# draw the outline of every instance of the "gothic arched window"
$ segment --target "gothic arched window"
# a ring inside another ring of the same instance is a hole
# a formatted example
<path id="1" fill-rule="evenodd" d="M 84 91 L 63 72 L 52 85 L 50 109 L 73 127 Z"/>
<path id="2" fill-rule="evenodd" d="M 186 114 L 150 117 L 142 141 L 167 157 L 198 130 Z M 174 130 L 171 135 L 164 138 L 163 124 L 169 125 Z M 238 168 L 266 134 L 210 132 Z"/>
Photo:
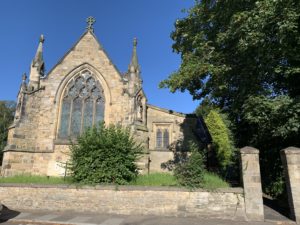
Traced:
<path id="1" fill-rule="evenodd" d="M 83 71 L 76 76 L 69 82 L 64 91 L 63 96 L 61 108 L 60 122 L 60 126 L 58 136 L 60 138 L 76 137 L 80 135 L 86 128 L 96 124 L 104 119 L 104 108 L 105 100 L 102 88 L 98 81 L 95 80 L 92 74 L 88 71 Z"/>

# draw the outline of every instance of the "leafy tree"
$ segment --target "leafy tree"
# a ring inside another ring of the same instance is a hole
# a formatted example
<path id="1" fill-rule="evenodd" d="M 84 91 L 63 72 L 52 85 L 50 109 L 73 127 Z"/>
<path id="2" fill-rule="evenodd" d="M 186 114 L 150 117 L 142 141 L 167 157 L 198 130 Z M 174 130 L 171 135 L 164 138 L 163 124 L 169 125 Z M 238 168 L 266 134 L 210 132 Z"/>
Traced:
<path id="1" fill-rule="evenodd" d="M 234 0 L 230 1 L 198 0 L 192 8 L 188 10 L 188 15 L 184 18 L 176 21 L 171 37 L 174 41 L 173 50 L 181 55 L 182 61 L 180 68 L 166 79 L 160 83 L 160 87 L 167 87 L 173 92 L 178 90 L 183 91 L 188 90 L 195 99 L 204 99 L 214 105 L 220 107 L 221 111 L 227 113 L 234 127 L 234 135 L 238 146 L 252 145 L 261 150 L 262 171 L 275 166 L 277 168 L 269 170 L 270 177 L 283 177 L 278 175 L 282 173 L 278 149 L 293 145 L 300 146 L 298 139 L 300 135 L 299 121 L 300 75 L 300 2 L 296 0 Z M 281 178 L 271 180 L 269 187 L 264 186 L 266 192 L 271 193 L 272 185 L 277 188 Z M 263 182 L 267 184 L 270 180 L 263 176 Z"/>
<path id="2" fill-rule="evenodd" d="M 169 76 L 169 78 L 161 82 L 160 87 L 168 87 L 173 92 L 177 90 L 188 90 L 195 99 L 208 98 L 222 108 L 230 113 L 231 118 L 238 122 L 241 107 L 246 99 L 251 95 L 270 95 L 286 93 L 293 96 L 299 95 L 300 71 L 300 44 L 299 27 L 300 3 L 296 0 L 259 1 L 249 0 L 217 1 L 213 0 L 196 1 L 195 6 L 190 9 L 187 17 L 175 22 L 175 31 L 170 35 L 174 41 L 173 50 L 181 54 L 182 62 L 179 70 Z"/>
<path id="3" fill-rule="evenodd" d="M 3 152 L 2 152 L 4 148 L 6 145 L 7 140 L 8 128 L 11 124 L 13 122 L 15 109 L 15 102 L 11 101 L 0 101 L 0 165 L 2 162 Z"/>
<path id="4" fill-rule="evenodd" d="M 204 175 L 205 170 L 205 166 L 203 154 L 195 143 L 191 142 L 190 141 L 190 145 L 189 149 L 191 153 L 186 159 L 185 161 L 182 161 L 176 165 L 174 172 L 174 174 L 180 184 L 191 188 L 198 188 L 203 187 Z"/>
<path id="5" fill-rule="evenodd" d="M 212 137 L 213 143 L 213 149 L 215 150 L 218 162 L 221 167 L 222 170 L 225 170 L 232 162 L 232 157 L 234 153 L 235 150 L 232 139 L 232 135 L 230 131 L 224 122 L 221 115 L 218 111 L 212 109 L 205 119 L 205 122 Z"/>
<path id="6" fill-rule="evenodd" d="M 85 183 L 91 184 L 104 183 L 125 184 L 135 179 L 138 173 L 138 169 L 136 163 L 137 160 L 144 150 L 139 143 L 138 145 L 131 136 L 129 129 L 125 129 L 119 126 L 111 125 L 107 127 L 102 123 L 97 127 L 89 128 L 77 139 L 78 143 L 71 146 L 71 166 L 72 176 L 75 181 Z"/>
<path id="7" fill-rule="evenodd" d="M 200 117 L 201 116 L 202 118 L 206 118 L 208 114 L 209 114 L 211 110 L 219 110 L 218 106 L 217 106 L 211 102 L 208 98 L 205 98 L 201 103 L 196 109 L 194 113 L 198 116 Z"/>
<path id="8" fill-rule="evenodd" d="M 263 187 L 265 191 L 275 197 L 280 196 L 285 188 L 282 165 L 280 157 L 280 150 L 292 145 L 296 146 L 300 146 L 300 103 L 299 99 L 294 99 L 287 96 L 278 96 L 271 99 L 266 97 L 258 96 L 254 97 L 250 97 L 245 103 L 242 110 L 243 120 L 251 135 L 248 136 L 249 144 L 260 149 L 262 180 Z"/>

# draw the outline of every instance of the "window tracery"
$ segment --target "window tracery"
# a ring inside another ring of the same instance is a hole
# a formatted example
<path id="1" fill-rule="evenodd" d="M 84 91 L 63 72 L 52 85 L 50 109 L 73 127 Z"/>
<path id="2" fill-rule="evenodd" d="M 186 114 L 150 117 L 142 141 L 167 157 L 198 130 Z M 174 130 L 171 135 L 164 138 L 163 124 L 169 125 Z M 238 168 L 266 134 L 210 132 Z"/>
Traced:
<path id="1" fill-rule="evenodd" d="M 158 148 L 162 148 L 162 133 L 161 129 L 157 129 L 156 136 L 156 147 Z"/>
<path id="2" fill-rule="evenodd" d="M 169 130 L 166 128 L 158 128 L 156 131 L 156 148 L 168 149 L 167 148 L 169 147 L 170 139 Z"/>
<path id="3" fill-rule="evenodd" d="M 164 129 L 163 134 L 163 146 L 164 148 L 168 148 L 169 144 L 169 133 L 168 129 Z"/>
<path id="4" fill-rule="evenodd" d="M 95 80 L 93 76 L 89 71 L 85 70 L 73 78 L 68 84 L 65 89 L 63 93 L 63 97 L 62 101 L 60 119 L 60 125 L 58 133 L 58 137 L 61 138 L 76 137 L 82 133 L 86 128 L 96 124 L 99 122 L 104 120 L 105 99 L 104 97 L 103 90 L 99 82 Z"/>

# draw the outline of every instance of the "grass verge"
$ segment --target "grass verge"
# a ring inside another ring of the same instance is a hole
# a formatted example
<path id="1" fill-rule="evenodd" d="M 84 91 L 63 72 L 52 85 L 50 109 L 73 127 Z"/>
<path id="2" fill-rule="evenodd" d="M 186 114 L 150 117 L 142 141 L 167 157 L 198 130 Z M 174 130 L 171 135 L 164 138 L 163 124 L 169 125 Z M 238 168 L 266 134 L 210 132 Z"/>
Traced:
<path id="1" fill-rule="evenodd" d="M 219 188 L 227 188 L 231 186 L 225 181 L 217 175 L 213 173 L 209 172 L 205 172 L 204 177 L 204 184 L 203 188 L 209 190 Z"/>
<path id="2" fill-rule="evenodd" d="M 47 176 L 25 175 L 16 175 L 18 176 L 6 177 L 0 177 L 0 183 L 13 183 L 32 184 L 70 184 L 71 182 L 71 178 L 67 177 L 64 181 L 64 178 L 62 177 L 51 177 Z"/>
<path id="3" fill-rule="evenodd" d="M 20 176 L 6 177 L 0 177 L 0 183 L 11 183 L 34 184 L 72 184 L 72 180 L 69 176 L 65 180 L 61 177 L 34 176 L 26 175 L 18 175 Z M 180 186 L 178 182 L 175 177 L 171 174 L 167 173 L 154 173 L 147 175 L 139 175 L 136 180 L 129 183 L 129 185 L 144 186 Z M 205 189 L 212 190 L 218 188 L 225 188 L 229 187 L 229 184 L 223 180 L 217 175 L 212 173 L 206 172 L 204 175 L 204 179 L 203 188 Z"/>
<path id="4" fill-rule="evenodd" d="M 153 174 L 145 175 L 139 175 L 135 181 L 130 182 L 130 185 L 145 186 L 179 186 L 179 185 L 176 179 L 172 174 L 164 173 L 151 173 Z"/>

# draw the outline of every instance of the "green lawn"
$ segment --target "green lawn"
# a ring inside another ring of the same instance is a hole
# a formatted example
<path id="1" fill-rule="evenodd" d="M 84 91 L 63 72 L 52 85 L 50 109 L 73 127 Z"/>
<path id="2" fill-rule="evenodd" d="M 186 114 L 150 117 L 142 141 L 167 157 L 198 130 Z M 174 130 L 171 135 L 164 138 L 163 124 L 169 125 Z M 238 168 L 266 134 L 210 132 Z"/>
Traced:
<path id="1" fill-rule="evenodd" d="M 71 183 L 71 179 L 70 178 L 66 178 L 65 180 L 61 177 L 54 177 L 40 176 L 22 175 L 17 175 L 19 176 L 7 177 L 0 177 L 0 183 L 15 183 L 38 184 L 67 184 Z"/>
<path id="2" fill-rule="evenodd" d="M 166 173 L 151 173 L 153 174 L 145 175 L 139 175 L 136 180 L 136 181 L 131 182 L 130 185 L 147 186 L 179 186 L 179 185 L 176 179 L 173 175 Z"/>
<path id="3" fill-rule="evenodd" d="M 230 186 L 227 182 L 222 179 L 217 175 L 213 173 L 207 172 L 204 175 L 204 187 L 202 188 L 209 189 L 224 188 L 230 187 Z"/>
<path id="4" fill-rule="evenodd" d="M 165 173 L 155 173 L 147 175 L 142 175 L 138 176 L 137 180 L 133 182 L 129 183 L 132 185 L 147 186 L 180 186 L 178 182 L 175 177 L 171 174 Z M 225 188 L 229 187 L 229 184 L 223 180 L 217 175 L 209 172 L 204 173 L 204 179 L 203 188 L 206 189 L 210 189 L 208 190 L 219 188 Z"/>
<path id="5" fill-rule="evenodd" d="M 154 173 L 147 175 L 139 175 L 136 181 L 130 182 L 129 185 L 144 186 L 175 186 L 179 187 L 180 186 L 177 181 L 175 177 L 171 174 L 165 173 Z M 60 177 L 35 176 L 30 176 L 20 175 L 21 176 L 7 177 L 0 177 L 0 183 L 12 183 L 43 184 L 72 184 L 71 178 L 64 179 Z M 204 178 L 203 188 L 211 190 L 212 189 L 229 187 L 229 184 L 221 179 L 220 177 L 212 173 L 206 172 Z"/>

